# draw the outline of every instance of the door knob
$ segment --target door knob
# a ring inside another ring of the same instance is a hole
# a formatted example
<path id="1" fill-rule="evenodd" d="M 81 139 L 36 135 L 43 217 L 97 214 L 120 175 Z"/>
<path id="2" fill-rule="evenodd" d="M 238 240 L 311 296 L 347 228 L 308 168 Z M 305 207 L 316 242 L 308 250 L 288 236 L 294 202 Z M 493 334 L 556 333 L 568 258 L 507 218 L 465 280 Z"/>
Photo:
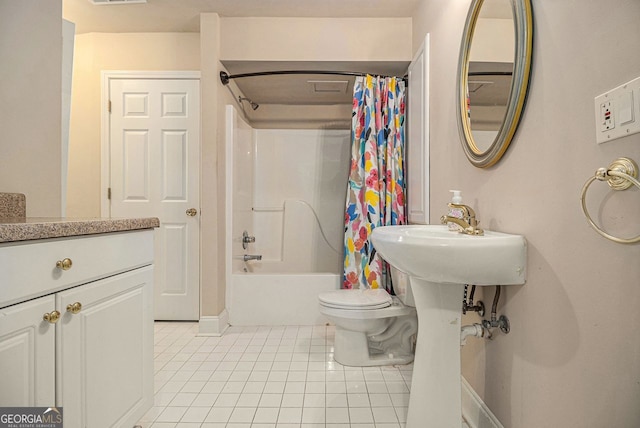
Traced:
<path id="1" fill-rule="evenodd" d="M 197 213 L 197 209 L 193 208 L 190 208 L 186 210 L 186 214 L 189 216 L 195 216 Z"/>
<path id="2" fill-rule="evenodd" d="M 242 243 L 243 249 L 247 249 L 249 243 L 254 243 L 255 241 L 255 236 L 249 236 L 248 232 L 246 231 L 247 230 L 243 231 L 242 239 Z"/>

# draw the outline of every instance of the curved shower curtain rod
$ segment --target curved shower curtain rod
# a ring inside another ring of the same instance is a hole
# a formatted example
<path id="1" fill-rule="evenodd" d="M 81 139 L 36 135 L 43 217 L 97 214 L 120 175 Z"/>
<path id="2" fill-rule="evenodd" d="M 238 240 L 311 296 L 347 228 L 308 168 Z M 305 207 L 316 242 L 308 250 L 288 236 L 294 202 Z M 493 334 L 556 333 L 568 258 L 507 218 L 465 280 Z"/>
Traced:
<path id="1" fill-rule="evenodd" d="M 227 85 L 231 79 L 249 77 L 253 77 L 273 75 L 302 74 L 318 74 L 327 75 L 360 76 L 365 76 L 366 73 L 357 72 L 339 71 L 315 70 L 281 70 L 277 71 L 269 71 L 249 73 L 230 75 L 224 71 L 220 71 L 220 79 L 223 85 Z M 407 77 L 406 75 L 401 78 L 407 83 Z M 380 76 L 383 77 L 395 77 L 393 76 Z"/>
<path id="2" fill-rule="evenodd" d="M 469 72 L 468 75 L 471 76 L 512 76 L 512 72 L 510 71 L 493 71 L 495 72 L 489 71 L 479 71 L 475 72 Z"/>

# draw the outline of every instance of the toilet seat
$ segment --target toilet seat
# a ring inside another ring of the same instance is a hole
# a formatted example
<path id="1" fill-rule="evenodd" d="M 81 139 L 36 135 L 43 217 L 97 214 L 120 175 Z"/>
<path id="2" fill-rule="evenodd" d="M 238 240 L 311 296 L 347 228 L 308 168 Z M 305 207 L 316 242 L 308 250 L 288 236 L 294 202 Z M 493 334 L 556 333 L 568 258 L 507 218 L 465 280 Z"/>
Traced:
<path id="1" fill-rule="evenodd" d="M 391 306 L 393 299 L 384 289 L 345 289 L 319 294 L 319 300 L 321 305 L 328 308 L 347 310 L 372 310 L 385 308 Z"/>

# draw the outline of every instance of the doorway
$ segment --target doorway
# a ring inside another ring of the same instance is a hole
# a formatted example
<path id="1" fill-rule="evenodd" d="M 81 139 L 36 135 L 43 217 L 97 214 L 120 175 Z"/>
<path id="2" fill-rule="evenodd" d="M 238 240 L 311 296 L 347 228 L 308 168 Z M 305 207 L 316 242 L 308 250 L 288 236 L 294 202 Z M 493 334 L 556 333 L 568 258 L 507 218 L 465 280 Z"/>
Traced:
<path id="1" fill-rule="evenodd" d="M 103 94 L 106 98 L 103 120 L 103 183 L 106 175 L 107 194 L 103 201 L 103 215 L 110 217 L 158 217 L 161 225 L 155 232 L 154 316 L 156 320 L 199 320 L 200 246 L 200 104 L 199 73 L 187 72 L 146 73 L 124 72 L 103 72 Z"/>

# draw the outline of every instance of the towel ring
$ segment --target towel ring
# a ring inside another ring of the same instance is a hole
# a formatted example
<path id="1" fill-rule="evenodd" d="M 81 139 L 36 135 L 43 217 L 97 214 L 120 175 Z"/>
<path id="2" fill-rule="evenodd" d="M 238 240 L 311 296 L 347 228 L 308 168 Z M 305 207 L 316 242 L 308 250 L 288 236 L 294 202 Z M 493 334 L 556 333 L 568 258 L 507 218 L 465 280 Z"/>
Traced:
<path id="1" fill-rule="evenodd" d="M 640 235 L 629 239 L 619 238 L 611 235 L 602 230 L 592 219 L 587 210 L 585 198 L 587 190 L 593 181 L 597 180 L 602 181 L 606 181 L 611 188 L 615 190 L 626 190 L 633 184 L 640 189 L 640 183 L 636 178 L 638 175 L 638 165 L 631 159 L 623 157 L 617 159 L 610 164 L 608 168 L 599 168 L 593 177 L 589 178 L 582 189 L 581 202 L 583 212 L 589 223 L 599 234 L 608 239 L 618 243 L 629 244 L 640 242 Z"/>

